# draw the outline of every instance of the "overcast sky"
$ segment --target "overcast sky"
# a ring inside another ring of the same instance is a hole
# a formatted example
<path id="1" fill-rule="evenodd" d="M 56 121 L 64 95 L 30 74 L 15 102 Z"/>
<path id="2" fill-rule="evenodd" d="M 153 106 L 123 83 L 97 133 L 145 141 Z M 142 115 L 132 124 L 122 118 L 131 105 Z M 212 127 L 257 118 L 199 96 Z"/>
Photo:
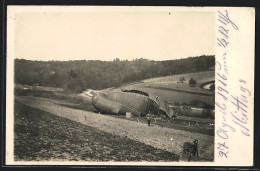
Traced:
<path id="1" fill-rule="evenodd" d="M 15 38 L 14 45 L 14 51 L 15 58 L 19 58 L 35 60 L 112 60 L 115 58 L 131 60 L 135 58 L 144 58 L 154 60 L 164 60 L 184 58 L 192 56 L 207 55 L 214 55 L 215 43 L 215 13 L 186 12 L 150 11 L 142 11 L 134 10 L 136 11 L 86 12 L 21 12 L 15 14 L 15 25 L 14 34 Z"/>

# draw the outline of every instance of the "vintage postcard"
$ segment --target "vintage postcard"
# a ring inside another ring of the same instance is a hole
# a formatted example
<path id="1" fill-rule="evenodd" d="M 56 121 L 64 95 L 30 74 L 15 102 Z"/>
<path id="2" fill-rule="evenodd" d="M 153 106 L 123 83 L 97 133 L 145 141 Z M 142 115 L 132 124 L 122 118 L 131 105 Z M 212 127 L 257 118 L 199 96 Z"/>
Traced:
<path id="1" fill-rule="evenodd" d="M 122 6 L 7 6 L 7 48 L 6 113 L 6 165 L 125 165 L 148 166 L 253 166 L 254 80 L 255 18 L 255 9 L 247 7 L 224 7 Z"/>

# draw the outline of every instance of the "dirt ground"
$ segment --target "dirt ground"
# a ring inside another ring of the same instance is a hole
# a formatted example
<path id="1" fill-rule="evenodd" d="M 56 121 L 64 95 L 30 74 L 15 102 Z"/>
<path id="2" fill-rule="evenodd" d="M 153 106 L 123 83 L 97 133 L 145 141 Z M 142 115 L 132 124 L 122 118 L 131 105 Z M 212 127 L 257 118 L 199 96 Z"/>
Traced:
<path id="1" fill-rule="evenodd" d="M 127 138 L 116 135 L 113 135 L 89 126 L 81 124 L 72 120 L 57 116 L 39 109 L 34 108 L 23 104 L 15 100 L 15 120 L 14 127 L 15 125 L 14 134 L 14 161 L 59 161 L 63 162 L 72 161 L 83 161 L 106 162 L 110 161 L 115 162 L 142 162 L 140 161 L 156 162 L 160 161 L 167 162 L 174 162 L 179 161 L 179 156 L 173 153 L 168 152 Z"/>
<path id="2" fill-rule="evenodd" d="M 193 142 L 194 139 L 197 139 L 199 143 L 199 154 L 201 159 L 206 161 L 212 161 L 214 158 L 214 136 L 180 130 L 176 130 L 171 128 L 166 128 L 151 126 L 150 127 L 143 123 L 131 121 L 114 117 L 109 116 L 81 110 L 64 107 L 64 104 L 69 104 L 70 103 L 50 99 L 46 99 L 42 98 L 20 96 L 15 99 L 26 105 L 48 112 L 52 114 L 72 120 L 88 126 L 90 126 L 102 131 L 115 135 L 128 138 L 132 140 L 138 141 L 154 147 L 160 149 L 182 156 L 182 146 L 184 142 Z M 185 160 L 181 158 L 180 160 Z"/>

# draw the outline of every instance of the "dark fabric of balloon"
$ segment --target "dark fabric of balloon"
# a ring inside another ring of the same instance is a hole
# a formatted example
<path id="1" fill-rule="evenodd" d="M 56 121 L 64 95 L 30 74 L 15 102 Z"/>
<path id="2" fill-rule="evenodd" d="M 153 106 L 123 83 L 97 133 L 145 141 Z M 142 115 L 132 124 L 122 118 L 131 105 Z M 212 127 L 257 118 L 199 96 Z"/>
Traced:
<path id="1" fill-rule="evenodd" d="M 106 92 L 95 92 L 92 98 L 92 103 L 95 108 L 102 112 L 113 114 L 125 114 L 126 112 L 130 112 L 135 116 L 145 116 L 150 112 L 151 114 L 158 115 L 164 115 L 168 117 L 172 117 L 172 113 L 169 109 L 167 102 L 156 97 L 157 98 L 147 96 L 143 94 L 130 92 L 116 91 L 110 91 Z"/>

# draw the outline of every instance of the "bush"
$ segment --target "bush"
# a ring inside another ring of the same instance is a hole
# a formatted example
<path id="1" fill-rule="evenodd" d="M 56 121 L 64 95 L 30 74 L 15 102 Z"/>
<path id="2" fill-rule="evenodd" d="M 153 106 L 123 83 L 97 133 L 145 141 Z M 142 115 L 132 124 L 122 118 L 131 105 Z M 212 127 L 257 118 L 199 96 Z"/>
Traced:
<path id="1" fill-rule="evenodd" d="M 177 106 L 173 108 L 174 113 L 181 116 L 185 116 L 190 114 L 191 112 L 191 107 L 187 106 L 182 106 L 184 105 L 180 106 Z"/>
<path id="2" fill-rule="evenodd" d="M 189 81 L 190 88 L 191 87 L 195 87 L 195 86 L 197 82 L 195 79 L 191 78 Z"/>
<path id="3" fill-rule="evenodd" d="M 212 111 L 214 108 L 214 106 L 207 104 L 205 104 L 203 108 L 203 115 L 208 118 L 213 118 L 214 116 Z"/>
<path id="4" fill-rule="evenodd" d="M 180 83 L 183 83 L 185 81 L 185 77 L 180 77 L 179 80 Z"/>
<path id="5" fill-rule="evenodd" d="M 211 83 L 210 90 L 211 91 L 213 91 L 214 93 L 215 89 L 215 83 L 213 83 L 212 85 Z"/>
<path id="6" fill-rule="evenodd" d="M 14 94 L 20 96 L 28 96 L 33 94 L 31 93 L 33 93 L 31 89 L 27 89 L 15 88 Z"/>

